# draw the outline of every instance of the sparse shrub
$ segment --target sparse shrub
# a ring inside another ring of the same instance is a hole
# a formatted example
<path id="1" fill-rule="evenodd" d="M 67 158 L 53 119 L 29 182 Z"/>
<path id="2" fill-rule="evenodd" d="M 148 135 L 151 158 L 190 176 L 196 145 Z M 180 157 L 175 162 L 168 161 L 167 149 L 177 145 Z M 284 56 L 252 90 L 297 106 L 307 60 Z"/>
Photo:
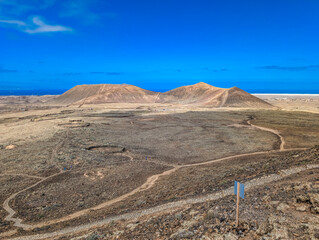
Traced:
<path id="1" fill-rule="evenodd" d="M 175 219 L 180 220 L 183 218 L 183 213 L 181 212 L 175 214 Z"/>
<path id="2" fill-rule="evenodd" d="M 86 238 L 86 240 L 98 240 L 103 238 L 103 235 L 100 235 L 96 233 L 92 233 L 91 235 Z"/>
<path id="3" fill-rule="evenodd" d="M 146 201 L 144 200 L 137 200 L 135 204 L 137 206 L 141 206 L 146 204 Z"/>
<path id="4" fill-rule="evenodd" d="M 210 211 L 207 212 L 204 216 L 204 220 L 206 221 L 210 221 L 217 217 L 217 214 L 214 212 L 210 210 Z"/>
<path id="5" fill-rule="evenodd" d="M 227 184 L 228 182 L 228 180 L 226 179 L 222 179 L 224 180 L 221 180 L 220 184 L 223 185 Z"/>

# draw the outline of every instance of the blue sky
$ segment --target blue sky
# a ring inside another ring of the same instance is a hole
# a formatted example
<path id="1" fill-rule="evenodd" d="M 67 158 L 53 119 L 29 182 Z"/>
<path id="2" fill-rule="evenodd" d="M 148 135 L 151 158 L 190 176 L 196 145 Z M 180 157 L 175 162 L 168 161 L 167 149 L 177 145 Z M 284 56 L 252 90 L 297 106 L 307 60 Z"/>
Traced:
<path id="1" fill-rule="evenodd" d="M 113 83 L 126 83 L 136 85 L 151 90 L 165 91 L 173 88 L 203 81 L 218 87 L 228 87 L 237 86 L 252 93 L 319 93 L 319 0 L 313 0 L 218 0 L 54 0 L 0 0 L 0 94 L 13 93 L 58 93 L 80 84 Z"/>

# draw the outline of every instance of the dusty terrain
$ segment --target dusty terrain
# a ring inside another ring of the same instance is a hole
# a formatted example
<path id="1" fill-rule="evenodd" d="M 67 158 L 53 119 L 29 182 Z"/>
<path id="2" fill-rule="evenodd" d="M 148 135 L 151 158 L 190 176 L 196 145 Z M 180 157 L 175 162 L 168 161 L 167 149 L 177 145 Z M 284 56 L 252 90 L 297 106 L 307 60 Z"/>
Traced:
<path id="1" fill-rule="evenodd" d="M 310 112 L 319 113 L 319 94 L 252 94 L 255 96 L 281 109 L 291 111 L 306 111 Z"/>
<path id="2" fill-rule="evenodd" d="M 52 95 L 45 95 L 43 96 L 0 96 L 0 113 L 9 112 L 19 112 L 31 110 L 35 109 L 40 110 L 49 109 L 52 107 L 47 105 L 43 105 L 43 103 L 46 103 L 56 98 L 58 96 Z"/>
<path id="3" fill-rule="evenodd" d="M 125 220 L 109 223 L 90 231 L 86 231 L 81 234 L 74 234 L 59 238 L 60 240 L 65 239 L 183 239 L 319 239 L 318 198 L 319 182 L 317 177 L 319 173 L 318 169 L 301 172 L 273 182 L 250 191 L 246 193 L 245 199 L 241 203 L 240 211 L 241 220 L 238 228 L 234 227 L 235 217 L 235 213 L 234 209 L 235 201 L 233 196 L 226 196 L 216 200 L 193 204 L 164 213 L 160 214 L 155 214 L 151 217 L 140 217 L 139 220 Z"/>
<path id="4" fill-rule="evenodd" d="M 222 239 L 227 235 L 232 239 L 248 237 L 258 239 L 263 236 L 270 239 L 285 227 L 283 239 L 292 239 L 305 234 L 310 237 L 316 237 L 319 232 L 316 197 L 318 154 L 319 132 L 314 130 L 319 128 L 318 114 L 307 112 L 292 112 L 280 110 L 264 110 L 237 108 L 212 108 L 158 103 L 144 104 L 133 103 L 72 106 L 56 106 L 41 104 L 31 104 L 27 110 L 17 112 L 16 104 L 3 103 L 7 111 L 0 114 L 0 182 L 1 201 L 4 207 L 0 210 L 0 239 L 69 239 L 73 238 L 82 239 L 179 239 L 187 238 Z M 233 227 L 235 198 L 230 192 L 234 179 L 247 183 L 247 194 L 241 208 L 242 220 L 239 230 Z M 304 223 L 304 217 L 311 221 L 304 230 L 297 228 L 298 223 Z M 262 195 L 259 189 L 267 189 Z M 302 191 L 308 186 L 310 190 Z"/>

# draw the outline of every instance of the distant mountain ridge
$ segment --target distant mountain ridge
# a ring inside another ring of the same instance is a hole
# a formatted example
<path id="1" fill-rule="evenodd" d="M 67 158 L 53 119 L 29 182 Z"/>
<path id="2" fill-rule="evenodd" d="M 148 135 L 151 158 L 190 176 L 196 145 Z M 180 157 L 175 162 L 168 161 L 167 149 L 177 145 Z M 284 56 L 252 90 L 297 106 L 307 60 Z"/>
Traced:
<path id="1" fill-rule="evenodd" d="M 201 82 L 196 84 L 187 86 L 183 86 L 163 93 L 146 90 L 133 85 L 123 84 L 108 84 L 86 85 L 79 85 L 69 90 L 52 101 L 53 104 L 69 105 L 70 104 L 91 104 L 114 103 L 161 103 L 184 104 L 199 105 L 217 107 L 236 107 L 259 108 L 270 108 L 274 106 L 236 87 L 228 88 L 221 88 L 215 87 L 206 83 Z"/>
<path id="2" fill-rule="evenodd" d="M 158 94 L 158 93 L 142 89 L 133 85 L 123 84 L 99 84 L 95 85 L 78 85 L 69 90 L 57 98 L 53 101 L 60 104 L 90 104 L 113 103 L 119 103 L 123 102 L 132 103 L 144 102 L 147 103 L 154 102 L 154 100 Z"/>

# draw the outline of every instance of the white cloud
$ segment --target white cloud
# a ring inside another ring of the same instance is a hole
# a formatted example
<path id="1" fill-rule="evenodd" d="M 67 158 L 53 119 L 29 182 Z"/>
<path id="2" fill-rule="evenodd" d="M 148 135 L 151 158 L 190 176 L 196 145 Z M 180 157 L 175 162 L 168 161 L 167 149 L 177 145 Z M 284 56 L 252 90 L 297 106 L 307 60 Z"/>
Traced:
<path id="1" fill-rule="evenodd" d="M 30 28 L 28 28 L 24 31 L 31 34 L 37 33 L 54 32 L 58 32 L 73 31 L 71 28 L 59 25 L 49 25 L 45 23 L 38 17 L 34 17 L 32 20 L 32 21 L 36 27 Z"/>
<path id="2" fill-rule="evenodd" d="M 59 25 L 50 25 L 45 23 L 40 17 L 37 16 L 32 18 L 32 23 L 28 24 L 25 22 L 17 20 L 0 20 L 0 23 L 9 24 L 15 26 L 13 27 L 18 27 L 18 30 L 31 34 L 39 33 L 58 32 L 69 32 L 74 30 L 71 28 Z"/>
<path id="3" fill-rule="evenodd" d="M 44 10 L 49 11 L 54 7 L 55 9 L 53 10 L 56 16 L 62 18 L 71 18 L 82 23 L 86 25 L 93 25 L 99 23 L 103 23 L 102 18 L 114 18 L 117 14 L 110 12 L 106 12 L 104 10 L 107 6 L 107 1 L 99 0 L 0 0 L 0 19 L 17 19 L 27 15 L 36 14 L 42 15 L 45 14 Z M 30 29 L 28 32 L 32 32 Z"/>
<path id="4" fill-rule="evenodd" d="M 22 21 L 16 20 L 0 20 L 0 23 L 14 24 L 20 26 L 26 26 L 26 23 Z"/>
<path id="5" fill-rule="evenodd" d="M 5 16 L 18 16 L 24 13 L 35 10 L 41 10 L 46 9 L 54 5 L 56 1 L 57 0 L 0 0 L 0 15 Z"/>

